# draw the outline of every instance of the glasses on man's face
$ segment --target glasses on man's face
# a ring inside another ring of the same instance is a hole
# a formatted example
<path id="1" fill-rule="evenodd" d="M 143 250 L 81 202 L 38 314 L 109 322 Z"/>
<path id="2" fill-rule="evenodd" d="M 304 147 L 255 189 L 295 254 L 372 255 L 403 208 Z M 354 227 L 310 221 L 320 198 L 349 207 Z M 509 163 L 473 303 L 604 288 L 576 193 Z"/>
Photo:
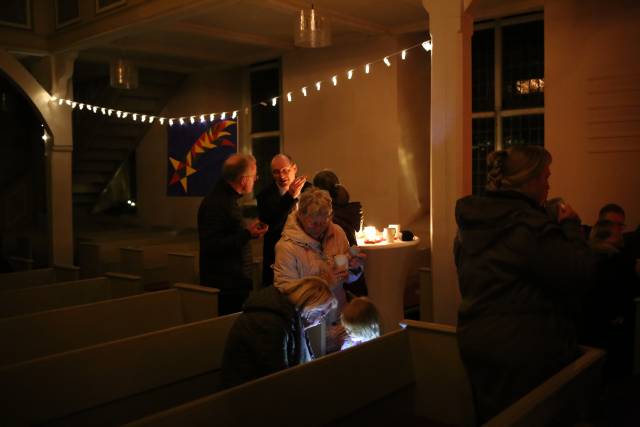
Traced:
<path id="1" fill-rule="evenodd" d="M 276 177 L 283 175 L 287 175 L 290 173 L 291 169 L 290 167 L 284 167 L 286 168 L 277 169 L 273 169 L 272 171 L 272 175 Z"/>

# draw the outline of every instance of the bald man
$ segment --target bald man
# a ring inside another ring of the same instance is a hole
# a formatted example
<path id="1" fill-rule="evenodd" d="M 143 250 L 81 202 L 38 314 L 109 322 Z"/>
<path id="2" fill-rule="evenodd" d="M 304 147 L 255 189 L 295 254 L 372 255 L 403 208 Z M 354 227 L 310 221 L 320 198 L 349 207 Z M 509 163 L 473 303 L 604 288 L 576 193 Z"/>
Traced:
<path id="1" fill-rule="evenodd" d="M 198 212 L 198 226 L 200 245 L 200 281 L 202 285 L 219 288 L 219 315 L 242 311 L 242 305 L 252 289 L 252 282 L 248 266 L 251 256 L 249 241 L 262 236 L 267 232 L 268 226 L 257 221 L 245 226 L 238 200 L 241 196 L 252 192 L 257 175 L 256 162 L 252 155 L 234 154 L 225 161 L 222 168 L 222 176 L 208 195 L 203 199 Z"/>
<path id="2" fill-rule="evenodd" d="M 272 183 L 257 195 L 257 202 L 260 220 L 269 225 L 269 231 L 265 234 L 263 248 L 263 268 L 262 281 L 264 286 L 272 285 L 274 276 L 272 266 L 275 261 L 275 246 L 280 237 L 288 215 L 295 206 L 301 193 L 311 186 L 304 176 L 296 177 L 298 171 L 297 166 L 290 156 L 282 153 L 273 157 L 271 163 Z"/>

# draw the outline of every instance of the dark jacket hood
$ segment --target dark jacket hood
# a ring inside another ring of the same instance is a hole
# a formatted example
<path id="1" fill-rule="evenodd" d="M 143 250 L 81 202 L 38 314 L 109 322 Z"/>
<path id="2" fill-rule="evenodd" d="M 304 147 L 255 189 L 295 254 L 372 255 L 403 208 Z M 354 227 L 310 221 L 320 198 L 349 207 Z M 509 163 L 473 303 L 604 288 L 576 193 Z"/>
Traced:
<path id="1" fill-rule="evenodd" d="M 247 313 L 250 312 L 270 312 L 279 316 L 288 321 L 296 317 L 296 310 L 293 304 L 290 303 L 287 297 L 283 295 L 274 286 L 269 286 L 257 291 L 252 292 L 243 305 L 243 311 Z"/>
<path id="2" fill-rule="evenodd" d="M 362 206 L 360 202 L 351 202 L 344 204 L 333 204 L 333 222 L 344 228 L 345 224 L 349 228 L 355 230 L 359 230 L 362 217 Z"/>
<path id="3" fill-rule="evenodd" d="M 498 192 L 489 192 L 484 196 L 468 196 L 458 200 L 456 206 L 455 213 L 458 230 L 457 240 L 462 249 L 469 254 L 475 254 L 487 248 L 515 227 L 523 225 L 542 232 L 545 227 L 554 225 L 545 210 L 534 201 L 522 193 L 511 191 L 500 191 Z"/>

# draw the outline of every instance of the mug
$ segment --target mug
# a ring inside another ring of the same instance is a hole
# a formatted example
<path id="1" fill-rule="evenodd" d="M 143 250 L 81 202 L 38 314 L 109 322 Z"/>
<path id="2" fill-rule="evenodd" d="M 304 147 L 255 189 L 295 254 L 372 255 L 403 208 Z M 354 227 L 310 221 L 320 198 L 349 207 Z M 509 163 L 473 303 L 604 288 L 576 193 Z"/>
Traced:
<path id="1" fill-rule="evenodd" d="M 334 256 L 334 263 L 335 267 L 342 271 L 347 270 L 349 263 L 349 259 L 347 255 L 345 254 L 338 254 Z"/>
<path id="2" fill-rule="evenodd" d="M 396 228 L 390 227 L 384 229 L 384 236 L 387 242 L 389 243 L 393 243 L 396 235 Z"/>

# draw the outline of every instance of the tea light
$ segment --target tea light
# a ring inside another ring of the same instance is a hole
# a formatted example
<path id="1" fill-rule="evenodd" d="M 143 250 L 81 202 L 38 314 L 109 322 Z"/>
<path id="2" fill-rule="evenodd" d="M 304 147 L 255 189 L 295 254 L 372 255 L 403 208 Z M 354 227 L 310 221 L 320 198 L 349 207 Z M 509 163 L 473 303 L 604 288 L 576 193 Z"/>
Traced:
<path id="1" fill-rule="evenodd" d="M 377 237 L 377 231 L 375 227 L 373 226 L 368 226 L 364 228 L 365 241 L 375 241 Z"/>

